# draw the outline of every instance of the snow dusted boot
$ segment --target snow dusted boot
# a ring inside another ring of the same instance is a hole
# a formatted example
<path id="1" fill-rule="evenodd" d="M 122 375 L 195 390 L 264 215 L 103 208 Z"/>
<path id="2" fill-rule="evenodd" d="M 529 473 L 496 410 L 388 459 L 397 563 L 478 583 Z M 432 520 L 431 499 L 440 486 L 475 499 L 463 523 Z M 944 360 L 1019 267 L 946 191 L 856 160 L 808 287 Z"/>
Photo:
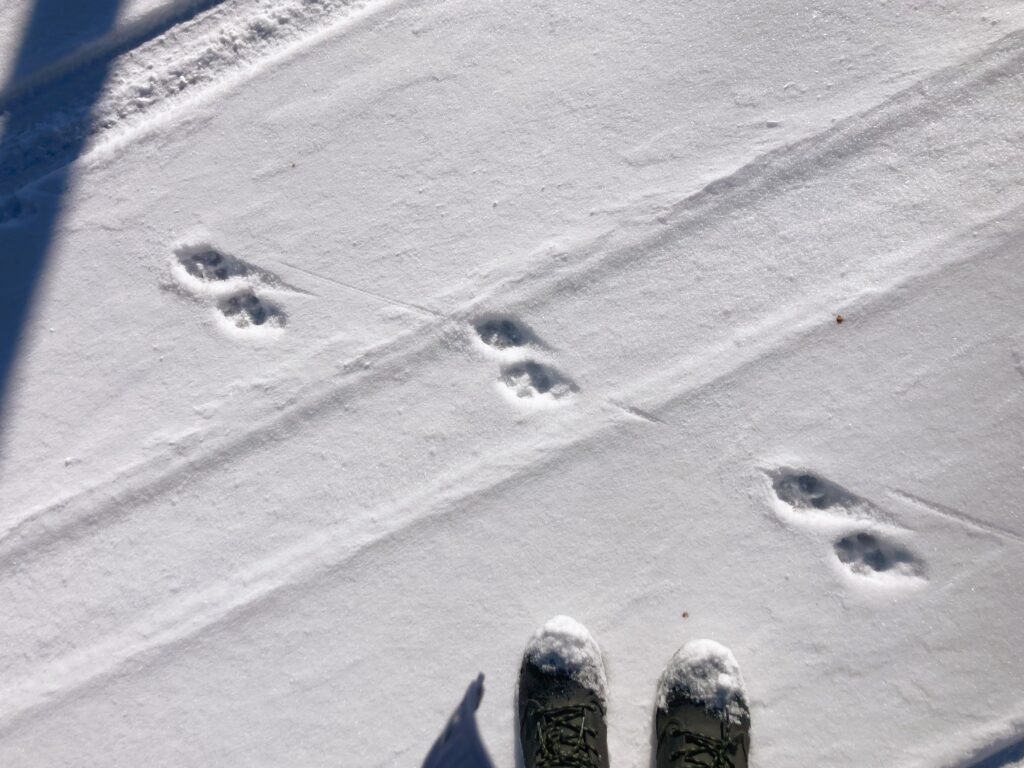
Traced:
<path id="1" fill-rule="evenodd" d="M 533 635 L 526 647 L 520 674 L 518 697 L 519 727 L 525 768 L 608 768 L 607 734 L 605 721 L 606 703 L 606 676 L 599 647 L 586 629 L 568 616 L 558 616 L 551 619 Z"/>
<path id="2" fill-rule="evenodd" d="M 750 749 L 750 724 L 749 709 L 737 662 L 730 650 L 712 640 L 696 640 L 688 643 L 676 653 L 663 674 L 659 685 L 656 718 L 657 747 L 656 768 L 679 768 L 694 766 L 720 768 L 747 768 Z"/>

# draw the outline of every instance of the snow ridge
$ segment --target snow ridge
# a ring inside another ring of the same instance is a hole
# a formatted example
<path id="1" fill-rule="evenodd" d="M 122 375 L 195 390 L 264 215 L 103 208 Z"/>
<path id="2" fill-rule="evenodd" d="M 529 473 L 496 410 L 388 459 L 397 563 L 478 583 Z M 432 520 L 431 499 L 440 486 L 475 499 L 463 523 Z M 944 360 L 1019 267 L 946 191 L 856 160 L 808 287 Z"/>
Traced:
<path id="1" fill-rule="evenodd" d="M 214 7 L 196 14 L 127 50 L 116 45 L 80 62 L 79 69 L 56 69 L 54 79 L 28 92 L 20 86 L 0 106 L 0 114 L 10 125 L 12 113 L 18 115 L 18 129 L 4 134 L 0 150 L 0 194 L 12 193 L 25 184 L 74 160 L 74 150 L 85 138 L 92 144 L 115 129 L 136 125 L 157 107 L 163 107 L 216 83 L 299 40 L 363 10 L 375 8 L 383 3 L 370 0 L 226 0 Z M 93 105 L 76 90 L 79 79 L 100 67 L 110 67 L 110 74 L 100 98 Z"/>

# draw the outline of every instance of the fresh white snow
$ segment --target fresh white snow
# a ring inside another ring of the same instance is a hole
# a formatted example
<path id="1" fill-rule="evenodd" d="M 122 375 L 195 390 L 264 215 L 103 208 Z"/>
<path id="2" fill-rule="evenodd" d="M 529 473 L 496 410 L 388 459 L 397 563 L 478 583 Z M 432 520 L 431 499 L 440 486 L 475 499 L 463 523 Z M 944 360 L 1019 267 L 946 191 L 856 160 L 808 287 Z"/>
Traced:
<path id="1" fill-rule="evenodd" d="M 418 766 L 476 673 L 488 675 L 479 728 L 497 766 L 513 765 L 515 680 L 529 632 L 549 616 L 568 613 L 587 626 L 605 654 L 610 755 L 615 766 L 647 766 L 658 679 L 674 650 L 695 637 L 714 638 L 736 654 L 751 703 L 753 765 L 989 768 L 1024 744 L 1019 639 L 1024 629 L 1024 329 L 1024 9 L 1018 1 L 689 3 L 273 0 L 123 4 L 115 27 L 90 43 L 57 35 L 11 80 L 29 2 L 0 8 L 1 113 L 0 173 L 0 258 L 23 259 L 54 213 L 57 223 L 0 421 L 0 766 Z M 210 249 L 230 260 L 224 278 L 187 260 Z M 80 80 L 110 65 L 96 104 L 84 102 Z M 70 161 L 84 138 L 66 194 L 48 173 Z"/>

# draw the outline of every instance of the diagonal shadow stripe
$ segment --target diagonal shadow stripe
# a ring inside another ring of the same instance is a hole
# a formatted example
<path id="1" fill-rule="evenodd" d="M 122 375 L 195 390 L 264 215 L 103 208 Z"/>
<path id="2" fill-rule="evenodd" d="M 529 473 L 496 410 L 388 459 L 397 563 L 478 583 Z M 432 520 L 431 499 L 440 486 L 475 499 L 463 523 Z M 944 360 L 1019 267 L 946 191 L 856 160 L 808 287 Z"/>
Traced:
<path id="1" fill-rule="evenodd" d="M 34 298 L 50 252 L 63 207 L 64 197 L 69 188 L 70 170 L 66 165 L 45 180 L 46 196 L 31 205 L 32 215 L 28 215 L 29 207 L 20 195 L 7 201 L 0 201 L 0 270 L 5 277 L 0 283 L 0 429 L 4 425 L 10 391 L 26 327 L 30 319 Z M 58 45 L 55 49 L 55 30 L 88 30 L 88 37 L 94 39 L 105 35 L 114 27 L 122 0 L 84 0 L 70 4 L 63 0 L 36 0 L 22 38 L 9 87 L 45 65 L 41 51 L 53 50 L 56 57 L 63 54 Z M 108 76 L 109 66 L 101 64 L 81 73 L 75 93 L 75 101 L 90 111 L 101 93 Z M 26 128 L 38 122 L 42 117 L 21 105 L 12 104 L 6 113 L 0 144 L 7 138 L 23 134 Z M 84 131 L 72 138 L 66 150 L 72 161 L 81 154 L 88 133 Z M 12 173 L 12 167 L 0 167 L 0 183 Z M 60 111 L 47 117 L 52 120 L 60 118 Z M 27 193 L 30 197 L 39 195 L 38 189 Z M 4 210 L 10 214 L 5 223 Z"/>

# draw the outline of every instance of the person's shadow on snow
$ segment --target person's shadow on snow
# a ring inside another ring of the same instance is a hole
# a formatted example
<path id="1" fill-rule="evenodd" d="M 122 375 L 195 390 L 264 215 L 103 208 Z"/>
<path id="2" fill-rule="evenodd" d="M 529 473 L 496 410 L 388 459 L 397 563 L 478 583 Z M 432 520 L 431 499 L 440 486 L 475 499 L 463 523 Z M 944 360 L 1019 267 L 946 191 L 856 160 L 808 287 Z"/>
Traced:
<path id="1" fill-rule="evenodd" d="M 483 697 L 483 684 L 484 676 L 482 672 L 469 686 L 461 702 L 452 715 L 424 761 L 423 768 L 495 768 L 483 744 L 475 719 L 475 713 Z"/>

